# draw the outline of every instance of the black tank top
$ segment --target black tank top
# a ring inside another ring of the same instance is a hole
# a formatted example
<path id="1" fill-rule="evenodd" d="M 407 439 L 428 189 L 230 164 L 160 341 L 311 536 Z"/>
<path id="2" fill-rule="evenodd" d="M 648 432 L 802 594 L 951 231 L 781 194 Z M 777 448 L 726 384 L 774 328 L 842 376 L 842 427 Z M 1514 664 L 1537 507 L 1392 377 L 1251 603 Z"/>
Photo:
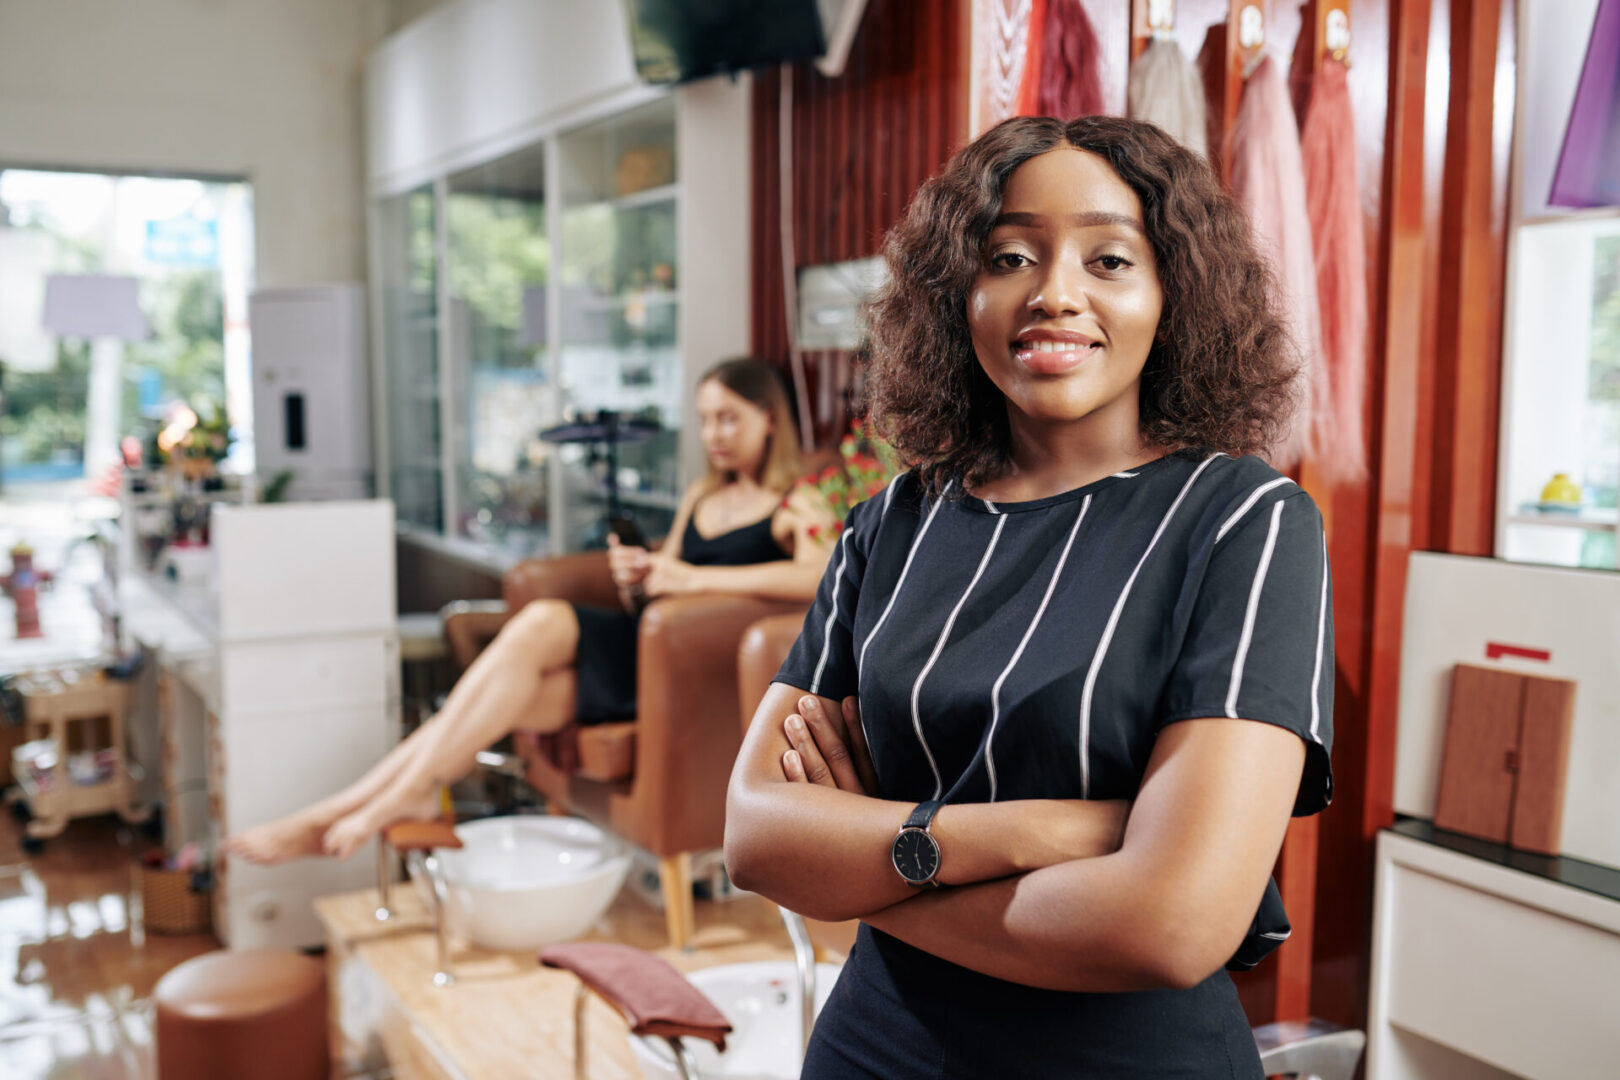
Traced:
<path id="1" fill-rule="evenodd" d="M 775 512 L 757 522 L 705 539 L 695 527 L 696 508 L 694 504 L 693 512 L 687 523 L 681 542 L 681 559 L 691 565 L 748 565 L 782 560 L 788 557 L 772 535 L 771 527 Z"/>

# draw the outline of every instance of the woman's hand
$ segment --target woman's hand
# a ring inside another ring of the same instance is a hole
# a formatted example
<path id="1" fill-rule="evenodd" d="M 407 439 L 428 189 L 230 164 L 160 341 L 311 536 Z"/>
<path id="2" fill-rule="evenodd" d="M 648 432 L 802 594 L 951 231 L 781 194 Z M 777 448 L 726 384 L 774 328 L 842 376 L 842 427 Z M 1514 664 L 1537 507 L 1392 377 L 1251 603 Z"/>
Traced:
<path id="1" fill-rule="evenodd" d="M 609 566 L 615 585 L 622 589 L 629 589 L 644 582 L 651 568 L 651 557 L 646 548 L 638 546 L 628 546 L 621 543 L 616 535 L 609 533 L 607 538 Z"/>
<path id="2" fill-rule="evenodd" d="M 643 583 L 647 597 L 652 598 L 663 596 L 687 594 L 702 591 L 701 569 L 674 557 L 654 554 L 648 556 L 648 567 Z"/>
<path id="3" fill-rule="evenodd" d="M 819 784 L 858 794 L 875 796 L 878 790 L 877 779 L 861 723 L 858 698 L 853 696 L 843 699 L 841 716 L 830 717 L 819 698 L 806 694 L 798 703 L 798 711 L 784 720 L 784 732 L 792 748 L 783 755 L 783 770 L 789 781 Z"/>

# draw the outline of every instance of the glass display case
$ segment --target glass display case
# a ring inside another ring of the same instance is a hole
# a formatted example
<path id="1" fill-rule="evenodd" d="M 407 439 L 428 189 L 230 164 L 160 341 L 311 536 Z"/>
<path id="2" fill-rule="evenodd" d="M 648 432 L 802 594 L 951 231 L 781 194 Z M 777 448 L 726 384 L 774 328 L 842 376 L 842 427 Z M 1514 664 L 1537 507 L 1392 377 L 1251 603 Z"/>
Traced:
<path id="1" fill-rule="evenodd" d="M 667 98 L 558 136 L 560 208 L 558 375 L 559 403 L 569 419 L 587 419 L 605 410 L 658 425 L 652 437 L 617 447 L 616 488 L 619 503 L 651 537 L 668 531 L 679 496 L 677 468 L 684 376 L 678 339 L 680 303 L 677 231 L 679 192 L 674 99 Z M 564 546 L 569 550 L 600 545 L 608 496 L 607 455 L 601 443 L 566 445 L 559 455 L 558 477 Z"/>
<path id="2" fill-rule="evenodd" d="M 547 223 L 545 148 L 542 143 L 450 176 L 445 200 L 448 310 L 451 346 L 452 403 L 449 437 L 454 465 L 454 520 L 447 531 L 516 558 L 549 550 L 550 446 L 539 439 L 539 432 L 559 417 L 547 330 L 547 287 L 550 258 Z"/>
<path id="3" fill-rule="evenodd" d="M 372 282 L 379 458 L 406 543 L 474 569 L 499 572 L 524 558 L 602 546 L 611 499 L 652 538 L 668 533 L 684 482 L 704 468 L 698 442 L 682 429 L 697 376 L 711 364 L 749 349 L 748 193 L 749 93 L 746 85 L 713 81 L 673 90 L 636 85 L 554 109 L 535 96 L 525 121 L 497 131 L 468 127 L 443 152 L 400 148 L 394 127 L 379 120 L 372 135 L 395 150 L 392 167 L 372 174 Z M 629 434 L 610 454 L 601 435 L 611 421 Z M 560 426 L 572 432 L 570 441 L 548 441 L 543 434 Z M 485 107 L 506 107 L 507 99 L 491 96 Z"/>
<path id="4" fill-rule="evenodd" d="M 386 363 L 384 393 L 389 437 L 386 462 L 389 490 L 400 522 L 437 532 L 444 528 L 437 274 L 438 270 L 437 215 L 433 187 L 422 187 L 376 203 L 376 273 L 378 281 L 380 335 Z"/>

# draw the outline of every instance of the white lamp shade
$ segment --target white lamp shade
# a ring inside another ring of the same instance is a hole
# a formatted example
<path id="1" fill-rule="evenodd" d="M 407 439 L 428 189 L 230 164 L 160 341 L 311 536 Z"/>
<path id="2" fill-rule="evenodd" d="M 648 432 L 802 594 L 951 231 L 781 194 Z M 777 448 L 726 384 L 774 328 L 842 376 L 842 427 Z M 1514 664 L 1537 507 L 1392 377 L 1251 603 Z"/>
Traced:
<path id="1" fill-rule="evenodd" d="M 42 323 L 45 329 L 59 335 L 86 338 L 109 337 L 129 342 L 144 340 L 148 335 L 148 325 L 138 303 L 139 280 L 133 276 L 111 275 L 63 275 L 47 276 Z"/>

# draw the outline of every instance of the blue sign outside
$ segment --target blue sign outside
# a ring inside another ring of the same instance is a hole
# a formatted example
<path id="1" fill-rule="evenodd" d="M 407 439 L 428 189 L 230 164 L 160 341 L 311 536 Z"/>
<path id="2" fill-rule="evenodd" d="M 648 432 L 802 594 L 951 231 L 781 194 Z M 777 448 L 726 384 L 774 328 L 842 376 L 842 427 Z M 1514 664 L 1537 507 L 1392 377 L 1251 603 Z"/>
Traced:
<path id="1" fill-rule="evenodd" d="M 173 266 L 213 267 L 218 265 L 219 255 L 217 220 L 183 216 L 174 218 L 146 222 L 145 256 L 148 261 Z"/>

